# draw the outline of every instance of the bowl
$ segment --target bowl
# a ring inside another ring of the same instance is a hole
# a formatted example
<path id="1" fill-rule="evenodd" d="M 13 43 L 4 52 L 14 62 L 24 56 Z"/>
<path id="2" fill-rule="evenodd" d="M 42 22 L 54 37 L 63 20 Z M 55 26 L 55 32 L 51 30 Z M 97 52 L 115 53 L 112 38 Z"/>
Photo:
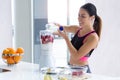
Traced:
<path id="1" fill-rule="evenodd" d="M 8 53 L 10 54 L 2 54 L 2 57 L 3 61 L 9 65 L 13 65 L 18 63 L 18 61 L 19 63 L 22 58 L 22 55 L 24 54 L 18 54 L 20 53 L 14 54 Z"/>
<path id="2" fill-rule="evenodd" d="M 86 73 L 88 68 L 86 67 L 88 66 L 70 66 L 70 71 L 71 69 L 72 76 L 80 76 Z"/>
<path id="3" fill-rule="evenodd" d="M 19 63 L 22 58 L 22 57 L 24 53 L 22 52 L 24 52 L 23 48 L 17 48 L 17 50 L 15 50 L 12 48 L 8 48 L 4 49 L 2 54 L 2 58 L 5 63 L 9 65 L 13 65 Z"/>

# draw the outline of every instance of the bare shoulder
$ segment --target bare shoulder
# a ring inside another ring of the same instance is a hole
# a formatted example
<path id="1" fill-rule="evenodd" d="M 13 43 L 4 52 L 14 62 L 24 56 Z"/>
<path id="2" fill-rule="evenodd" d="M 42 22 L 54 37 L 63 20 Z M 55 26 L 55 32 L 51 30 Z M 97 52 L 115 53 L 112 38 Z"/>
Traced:
<path id="1" fill-rule="evenodd" d="M 97 33 L 93 33 L 89 35 L 89 37 L 88 35 L 84 41 L 87 41 L 90 42 L 88 41 L 92 42 L 90 41 L 94 42 L 98 42 L 99 41 L 99 37 L 98 37 Z"/>
<path id="2" fill-rule="evenodd" d="M 92 48 L 96 48 L 98 44 L 99 40 L 99 38 L 97 34 L 95 33 L 90 34 L 89 37 L 88 35 L 84 41 L 84 44 L 85 42 L 87 46 L 88 44 L 90 47 L 90 44 Z"/>
<path id="3" fill-rule="evenodd" d="M 99 41 L 99 37 L 98 37 L 97 33 L 93 33 L 88 36 L 90 40 L 94 40 Z"/>

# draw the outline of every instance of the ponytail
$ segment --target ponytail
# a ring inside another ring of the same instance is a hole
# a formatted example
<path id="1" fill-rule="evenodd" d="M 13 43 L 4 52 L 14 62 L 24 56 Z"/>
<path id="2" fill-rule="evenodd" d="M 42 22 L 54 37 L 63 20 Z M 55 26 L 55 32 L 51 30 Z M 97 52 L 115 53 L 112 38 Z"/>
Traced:
<path id="1" fill-rule="evenodd" d="M 100 17 L 98 16 L 95 17 L 94 26 L 93 24 L 94 29 L 100 38 L 101 34 L 102 24 L 102 21 Z"/>
<path id="2" fill-rule="evenodd" d="M 98 16 L 97 15 L 97 10 L 94 4 L 90 3 L 87 3 L 82 6 L 80 7 L 86 10 L 88 12 L 89 16 L 93 16 L 94 15 L 95 16 L 95 20 L 93 25 L 94 29 L 100 38 L 101 33 L 102 23 L 102 22 L 101 18 Z"/>

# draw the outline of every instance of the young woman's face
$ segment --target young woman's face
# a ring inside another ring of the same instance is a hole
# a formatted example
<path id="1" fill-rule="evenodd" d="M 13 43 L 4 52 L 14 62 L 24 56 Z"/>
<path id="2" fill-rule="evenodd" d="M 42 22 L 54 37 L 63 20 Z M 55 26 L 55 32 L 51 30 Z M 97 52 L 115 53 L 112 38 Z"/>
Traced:
<path id="1" fill-rule="evenodd" d="M 79 11 L 78 16 L 79 25 L 83 27 L 84 26 L 91 25 L 91 24 L 93 20 L 93 16 L 90 17 L 87 11 L 86 10 L 81 8 Z"/>

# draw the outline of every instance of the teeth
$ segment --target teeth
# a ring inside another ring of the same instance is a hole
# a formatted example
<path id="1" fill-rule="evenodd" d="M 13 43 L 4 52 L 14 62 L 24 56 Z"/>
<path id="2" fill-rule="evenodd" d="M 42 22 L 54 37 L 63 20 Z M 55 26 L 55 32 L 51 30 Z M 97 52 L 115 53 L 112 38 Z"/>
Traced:
<path id="1" fill-rule="evenodd" d="M 49 75 L 44 75 L 44 80 L 52 80 L 52 77 Z"/>

